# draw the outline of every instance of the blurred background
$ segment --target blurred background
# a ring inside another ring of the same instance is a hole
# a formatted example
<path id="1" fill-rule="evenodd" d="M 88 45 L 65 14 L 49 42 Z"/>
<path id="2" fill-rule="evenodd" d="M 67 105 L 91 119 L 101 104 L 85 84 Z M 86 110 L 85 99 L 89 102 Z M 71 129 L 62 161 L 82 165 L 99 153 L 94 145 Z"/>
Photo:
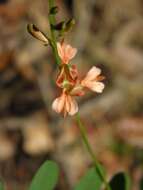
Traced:
<path id="1" fill-rule="evenodd" d="M 82 143 L 79 132 L 76 125 L 75 117 L 68 117 L 64 119 L 52 111 L 51 106 L 52 102 L 60 93 L 55 84 L 55 80 L 57 73 L 56 67 L 50 48 L 45 46 L 40 42 L 31 37 L 28 33 L 26 27 L 28 23 L 35 23 L 43 32 L 48 33 L 49 29 L 48 16 L 48 0 L 0 0 L 0 178 L 4 180 L 6 184 L 7 190 L 26 190 L 37 168 L 47 159 L 55 160 L 59 165 L 61 173 L 58 185 L 56 190 L 70 190 L 79 179 L 91 165 L 91 160 Z M 106 77 L 105 83 L 106 87 L 103 94 L 99 95 L 93 93 L 89 93 L 82 98 L 78 99 L 80 106 L 80 113 L 84 124 L 86 125 L 90 142 L 99 160 L 107 170 L 109 178 L 119 171 L 128 171 L 132 179 L 132 190 L 139 190 L 140 181 L 143 177 L 143 66 L 143 0 L 57 0 L 56 2 L 60 9 L 56 19 L 59 21 L 73 17 L 76 19 L 76 24 L 73 30 L 66 37 L 67 42 L 78 48 L 78 53 L 72 63 L 76 64 L 82 77 L 91 66 L 95 65 L 100 67 Z"/>

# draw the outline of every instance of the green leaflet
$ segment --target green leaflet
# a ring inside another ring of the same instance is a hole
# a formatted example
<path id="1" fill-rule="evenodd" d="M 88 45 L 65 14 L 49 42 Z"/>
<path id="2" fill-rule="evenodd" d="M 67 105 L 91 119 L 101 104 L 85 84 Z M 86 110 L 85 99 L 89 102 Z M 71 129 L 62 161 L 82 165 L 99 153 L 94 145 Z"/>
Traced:
<path id="1" fill-rule="evenodd" d="M 130 181 L 129 176 L 125 173 L 121 172 L 119 173 L 118 173 L 114 176 L 113 177 L 110 182 L 110 186 L 112 190 L 130 190 Z"/>
<path id="2" fill-rule="evenodd" d="M 46 161 L 39 169 L 34 177 L 30 186 L 29 190 L 53 190 L 55 187 L 57 183 L 58 179 L 59 170 L 57 164 L 55 162 L 51 161 Z"/>
<path id="3" fill-rule="evenodd" d="M 89 168 L 89 172 L 88 170 L 84 177 L 82 177 L 80 181 L 76 186 L 74 189 L 75 190 L 99 190 L 101 189 L 102 181 L 100 177 L 96 171 L 95 168 L 91 168 L 90 170 Z"/>

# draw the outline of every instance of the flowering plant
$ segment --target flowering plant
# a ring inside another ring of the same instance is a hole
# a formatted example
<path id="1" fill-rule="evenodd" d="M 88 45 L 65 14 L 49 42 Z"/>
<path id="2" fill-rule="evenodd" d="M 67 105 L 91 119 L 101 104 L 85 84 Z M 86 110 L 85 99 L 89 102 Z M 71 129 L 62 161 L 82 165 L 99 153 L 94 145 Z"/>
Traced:
<path id="1" fill-rule="evenodd" d="M 55 61 L 59 69 L 59 72 L 55 81 L 57 87 L 61 89 L 61 95 L 55 99 L 52 104 L 52 109 L 58 113 L 62 113 L 65 117 L 70 114 L 71 116 L 76 115 L 77 125 L 79 128 L 83 141 L 85 144 L 88 152 L 92 159 L 94 168 L 88 173 L 75 189 L 76 190 L 86 190 L 91 182 L 90 190 L 94 189 L 99 190 L 103 182 L 105 189 L 108 190 L 114 190 L 114 181 L 117 182 L 121 175 L 125 184 L 125 177 L 122 173 L 114 177 L 113 183 L 106 180 L 105 172 L 103 170 L 101 166 L 97 160 L 95 155 L 88 141 L 86 129 L 81 121 L 80 116 L 78 112 L 79 110 L 77 102 L 75 98 L 82 96 L 89 90 L 98 93 L 103 93 L 104 85 L 102 81 L 105 77 L 101 73 L 101 69 L 94 66 L 91 68 L 83 78 L 79 77 L 79 73 L 76 65 L 72 64 L 71 61 L 75 56 L 77 52 L 77 49 L 72 47 L 72 46 L 65 42 L 64 35 L 66 33 L 71 29 L 74 24 L 74 20 L 70 19 L 67 23 L 66 21 L 62 22 L 56 23 L 55 16 L 58 12 L 58 8 L 55 4 L 54 0 L 49 0 L 49 13 L 50 35 L 46 35 L 38 29 L 35 25 L 31 24 L 28 25 L 28 30 L 30 34 L 39 40 L 43 42 L 45 46 L 50 45 L 51 49 L 52 48 Z M 45 168 L 42 167 L 38 176 L 40 178 L 35 177 L 34 181 L 30 190 L 35 190 L 36 185 L 35 184 L 39 185 L 41 181 L 37 184 L 37 180 L 45 179 L 40 177 L 45 174 Z M 50 167 L 51 166 L 54 173 L 52 175 L 57 177 L 57 169 L 53 163 L 50 163 Z M 128 188 L 124 183 L 121 189 L 129 190 L 129 186 Z M 53 182 L 53 186 L 47 190 L 53 189 L 54 184 Z M 95 179 L 96 183 L 91 183 Z M 44 167 L 49 167 L 49 163 L 48 164 Z M 121 180 L 118 181 L 121 183 Z"/>

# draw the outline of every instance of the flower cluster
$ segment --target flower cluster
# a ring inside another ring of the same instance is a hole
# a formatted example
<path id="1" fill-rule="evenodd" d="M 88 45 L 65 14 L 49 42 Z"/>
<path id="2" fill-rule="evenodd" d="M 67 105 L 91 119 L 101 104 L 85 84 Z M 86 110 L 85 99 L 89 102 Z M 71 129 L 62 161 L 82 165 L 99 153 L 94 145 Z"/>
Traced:
<path id="1" fill-rule="evenodd" d="M 79 79 L 78 71 L 77 70 L 76 65 L 71 65 L 70 61 L 76 54 L 77 53 L 77 49 L 70 46 L 71 45 L 66 44 L 63 42 L 59 43 L 57 43 L 57 47 L 59 56 L 61 58 L 61 62 L 60 71 L 57 78 L 56 82 L 57 86 L 61 88 L 62 92 L 61 96 L 55 99 L 52 105 L 53 110 L 54 110 L 58 113 L 63 113 L 64 116 L 68 115 L 66 114 L 73 115 L 78 112 L 78 105 L 75 99 L 73 98 L 76 96 L 83 96 L 85 93 L 86 89 L 89 89 L 95 92 L 100 93 L 104 90 L 104 85 L 101 81 L 105 78 L 101 75 L 101 70 L 95 66 L 91 68 L 83 79 Z"/>

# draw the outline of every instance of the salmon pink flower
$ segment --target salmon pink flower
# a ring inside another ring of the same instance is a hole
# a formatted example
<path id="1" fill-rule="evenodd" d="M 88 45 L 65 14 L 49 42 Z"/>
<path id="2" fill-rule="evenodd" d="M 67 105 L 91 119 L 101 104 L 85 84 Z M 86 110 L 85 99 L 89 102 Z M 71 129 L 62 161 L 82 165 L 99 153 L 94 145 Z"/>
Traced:
<path id="1" fill-rule="evenodd" d="M 98 93 L 100 93 L 102 92 L 104 88 L 104 84 L 101 82 L 99 82 L 105 78 L 101 75 L 101 70 L 98 68 L 94 66 L 89 70 L 89 71 L 83 80 L 79 80 L 78 77 L 78 73 L 76 72 L 73 73 L 76 74 L 72 76 L 76 76 L 75 79 L 71 77 L 70 68 L 70 67 L 62 67 L 62 69 L 58 77 L 56 82 L 59 87 L 62 88 L 62 95 L 54 100 L 52 107 L 57 113 L 63 113 L 65 117 L 68 113 L 69 115 L 73 115 L 78 112 L 78 107 L 77 103 L 74 98 L 76 96 L 83 96 L 85 93 L 85 88 L 87 88 Z M 71 67 L 73 69 L 75 69 L 75 67 Z"/>
<path id="2" fill-rule="evenodd" d="M 73 115 L 78 112 L 78 105 L 74 98 L 70 95 L 64 92 L 63 92 L 61 96 L 55 99 L 52 105 L 53 110 L 54 110 L 58 113 L 63 113 L 64 115 L 64 117 L 68 114 L 72 116 Z"/>
<path id="3" fill-rule="evenodd" d="M 57 45 L 57 48 L 60 59 L 61 57 L 62 64 L 68 64 L 71 59 L 76 55 L 77 51 L 77 49 L 70 46 L 70 45 L 63 42 L 59 43 L 58 41 Z"/>
<path id="4" fill-rule="evenodd" d="M 101 74 L 101 69 L 97 68 L 98 67 L 93 66 L 89 71 L 85 77 L 81 82 L 81 85 L 84 87 L 88 88 L 93 91 L 98 93 L 102 93 L 102 92 L 104 88 L 104 84 L 101 82 L 100 81 L 105 78 L 99 74 Z"/>
<path id="5" fill-rule="evenodd" d="M 57 43 L 58 53 L 62 61 L 61 66 L 60 64 L 60 69 L 56 82 L 57 86 L 61 88 L 62 92 L 61 96 L 55 99 L 52 105 L 53 110 L 57 112 L 58 113 L 63 113 L 64 116 L 68 115 L 66 114 L 73 115 L 78 112 L 78 105 L 74 98 L 76 96 L 83 96 L 85 93 L 85 89 L 87 88 L 93 91 L 100 93 L 102 92 L 104 88 L 104 84 L 100 81 L 104 79 L 104 77 L 100 75 L 102 71 L 98 68 L 94 66 L 91 68 L 83 80 L 80 80 L 78 74 L 77 67 L 74 65 L 68 64 L 70 60 L 74 57 L 77 51 L 76 49 L 71 47 L 72 46 L 65 44 L 64 42 L 62 43 Z"/>

